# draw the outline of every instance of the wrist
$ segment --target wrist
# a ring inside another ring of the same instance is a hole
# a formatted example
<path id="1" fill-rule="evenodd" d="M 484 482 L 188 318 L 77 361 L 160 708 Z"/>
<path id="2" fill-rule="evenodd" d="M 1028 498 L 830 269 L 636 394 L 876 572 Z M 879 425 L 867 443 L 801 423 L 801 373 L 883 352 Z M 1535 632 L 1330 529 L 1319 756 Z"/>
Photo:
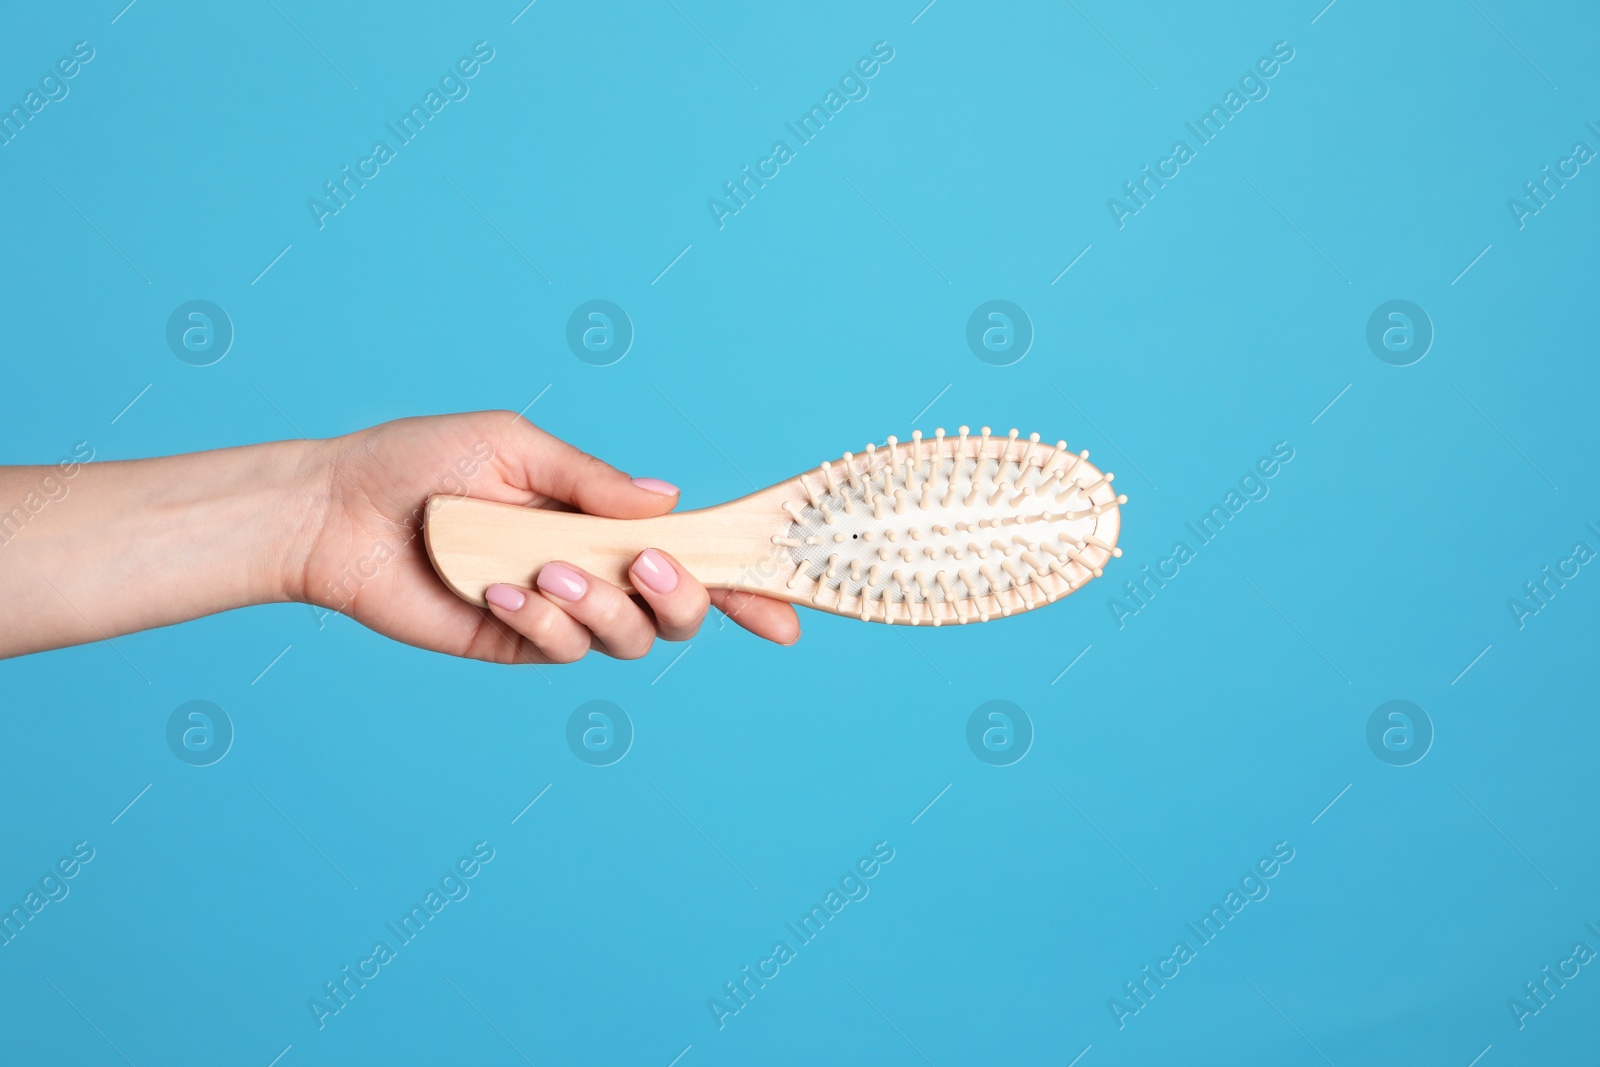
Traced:
<path id="1" fill-rule="evenodd" d="M 332 504 L 335 461 L 339 445 L 338 439 L 317 441 L 306 439 L 263 446 L 275 450 L 270 462 L 273 471 L 275 512 L 271 522 L 275 530 L 274 545 L 266 561 L 267 567 L 260 580 L 264 600 L 276 602 L 312 603 L 311 574 L 320 539 L 327 530 Z"/>

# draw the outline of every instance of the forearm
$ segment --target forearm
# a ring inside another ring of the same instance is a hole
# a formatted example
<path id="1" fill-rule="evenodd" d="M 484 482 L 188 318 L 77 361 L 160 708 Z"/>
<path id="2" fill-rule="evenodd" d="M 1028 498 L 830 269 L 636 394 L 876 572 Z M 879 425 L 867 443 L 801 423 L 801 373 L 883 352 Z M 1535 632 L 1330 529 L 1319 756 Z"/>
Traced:
<path id="1" fill-rule="evenodd" d="M 10 656 L 110 637 L 249 605 L 300 599 L 306 550 L 319 525 L 327 498 L 329 473 L 315 443 L 280 442 L 147 460 L 74 465 L 70 471 L 56 467 L 0 467 L 0 656 Z"/>

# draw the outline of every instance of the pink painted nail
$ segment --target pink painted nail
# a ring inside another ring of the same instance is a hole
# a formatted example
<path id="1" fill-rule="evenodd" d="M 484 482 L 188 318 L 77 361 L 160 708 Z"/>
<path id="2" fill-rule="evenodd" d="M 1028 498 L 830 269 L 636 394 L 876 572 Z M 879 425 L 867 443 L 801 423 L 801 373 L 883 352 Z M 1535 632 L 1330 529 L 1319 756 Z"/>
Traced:
<path id="1" fill-rule="evenodd" d="M 493 605 L 507 611 L 515 611 L 520 610 L 526 601 L 526 596 L 522 591 L 512 586 L 501 584 L 494 584 L 489 586 L 485 593 L 486 600 Z"/>
<path id="2" fill-rule="evenodd" d="M 663 594 L 672 593 L 679 585 L 679 578 L 675 569 L 662 553 L 654 549 L 646 549 L 636 560 L 633 569 L 640 581 L 652 591 Z"/>
<path id="3" fill-rule="evenodd" d="M 665 481 L 653 478 L 633 478 L 630 483 L 639 488 L 658 494 L 671 496 L 679 494 L 679 487 Z"/>
<path id="4" fill-rule="evenodd" d="M 587 591 L 587 584 L 580 574 L 568 566 L 558 563 L 549 563 L 540 569 L 537 579 L 537 584 L 541 590 L 568 601 L 580 600 Z"/>

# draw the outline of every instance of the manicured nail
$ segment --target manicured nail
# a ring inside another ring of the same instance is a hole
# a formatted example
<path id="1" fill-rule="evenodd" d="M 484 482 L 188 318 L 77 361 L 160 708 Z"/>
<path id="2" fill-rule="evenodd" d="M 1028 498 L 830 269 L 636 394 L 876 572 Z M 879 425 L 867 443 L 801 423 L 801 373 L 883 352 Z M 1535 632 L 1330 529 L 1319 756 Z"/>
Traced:
<path id="1" fill-rule="evenodd" d="M 486 600 L 493 605 L 507 611 L 515 611 L 520 610 L 526 601 L 526 596 L 522 591 L 512 586 L 501 584 L 494 584 L 489 586 L 485 593 Z"/>
<path id="2" fill-rule="evenodd" d="M 657 494 L 670 496 L 678 495 L 679 491 L 678 487 L 665 481 L 653 478 L 634 478 L 630 480 L 634 486 Z"/>
<path id="3" fill-rule="evenodd" d="M 541 590 L 568 601 L 575 601 L 581 599 L 587 590 L 587 584 L 580 574 L 571 568 L 559 563 L 549 563 L 540 569 L 537 579 L 537 584 Z"/>
<path id="4" fill-rule="evenodd" d="M 635 574 L 644 585 L 654 592 L 665 594 L 673 592 L 679 584 L 678 574 L 669 561 L 656 549 L 647 549 L 636 559 L 633 569 Z"/>

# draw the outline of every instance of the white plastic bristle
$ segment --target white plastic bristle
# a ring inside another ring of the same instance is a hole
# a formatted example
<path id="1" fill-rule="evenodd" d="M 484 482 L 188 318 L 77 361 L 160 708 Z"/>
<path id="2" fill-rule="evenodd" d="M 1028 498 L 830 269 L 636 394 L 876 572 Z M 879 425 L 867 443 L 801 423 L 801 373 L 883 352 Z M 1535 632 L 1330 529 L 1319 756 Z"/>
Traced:
<path id="1" fill-rule="evenodd" d="M 805 522 L 802 510 L 798 504 L 792 501 L 785 501 L 779 506 L 790 515 L 794 522 L 801 523 Z"/>
<path id="2" fill-rule="evenodd" d="M 793 590 L 805 579 L 805 567 L 801 566 L 795 572 L 788 580 L 786 584 L 787 588 Z"/>
<path id="3" fill-rule="evenodd" d="M 977 456 L 982 459 L 985 455 L 991 434 L 991 428 L 983 425 L 980 429 L 981 436 L 977 451 Z"/>
<path id="4" fill-rule="evenodd" d="M 1128 497 L 1124 494 L 1116 496 L 1116 502 L 1119 506 L 1128 503 Z"/>
<path id="5" fill-rule="evenodd" d="M 825 524 L 830 524 L 834 521 L 832 513 L 828 506 L 828 502 L 824 499 L 819 505 L 819 509 L 822 519 Z"/>
<path id="6" fill-rule="evenodd" d="M 919 430 L 913 430 L 912 436 L 913 442 L 913 452 L 916 464 L 920 466 L 923 460 L 923 445 L 922 447 L 923 433 Z"/>
<path id="7" fill-rule="evenodd" d="M 1040 440 L 1040 434 L 1033 432 L 1029 436 L 1027 445 L 1024 448 L 1020 466 L 1025 470 L 1029 467 L 1033 456 L 1033 450 Z"/>
<path id="8" fill-rule="evenodd" d="M 817 507 L 820 501 L 820 497 L 804 475 L 798 479 L 809 502 L 812 507 Z"/>
<path id="9" fill-rule="evenodd" d="M 829 557 L 825 570 L 825 576 L 831 579 L 838 577 L 838 570 L 840 558 L 836 552 Z"/>
<path id="10" fill-rule="evenodd" d="M 890 457 L 889 464 L 891 467 L 899 463 L 898 440 L 894 435 L 889 435 L 886 440 L 889 449 Z"/>
<path id="11" fill-rule="evenodd" d="M 843 456 L 843 461 L 845 465 L 848 482 L 851 488 L 859 490 L 861 485 L 854 461 L 853 453 L 846 451 Z"/>
<path id="12" fill-rule="evenodd" d="M 969 426 L 963 425 L 958 428 L 959 432 L 959 444 L 956 455 L 963 458 L 966 454 L 966 448 L 969 431 Z"/>
<path id="13" fill-rule="evenodd" d="M 852 581 L 859 581 L 862 577 L 862 567 L 860 561 L 856 559 L 852 559 L 849 566 L 849 576 Z"/>
<path id="14" fill-rule="evenodd" d="M 824 461 L 821 465 L 821 470 L 829 492 L 831 494 L 837 494 L 839 487 L 830 461 Z"/>
<path id="15" fill-rule="evenodd" d="M 814 546 L 824 544 L 824 539 L 820 536 L 813 535 L 805 538 L 804 543 L 809 546 Z"/>
<path id="16" fill-rule="evenodd" d="M 800 539 L 791 537 L 778 536 L 774 536 L 771 542 L 775 545 L 796 548 L 801 547 L 802 543 Z"/>
<path id="17" fill-rule="evenodd" d="M 1009 483 L 1003 481 L 998 483 L 993 493 L 991 493 L 987 499 L 987 503 L 991 508 L 995 505 L 1010 491 L 1015 488 Z"/>
<path id="18" fill-rule="evenodd" d="M 874 518 L 881 520 L 885 518 L 884 499 L 882 496 L 878 496 L 873 499 L 873 512 Z"/>
<path id="19" fill-rule="evenodd" d="M 1008 437 L 1006 442 L 1002 447 L 1001 455 L 1004 460 L 1011 460 L 1012 447 L 1019 437 L 1019 432 L 1017 428 L 1013 427 L 1008 433 Z M 1019 471 L 1021 466 L 1019 462 Z"/>

